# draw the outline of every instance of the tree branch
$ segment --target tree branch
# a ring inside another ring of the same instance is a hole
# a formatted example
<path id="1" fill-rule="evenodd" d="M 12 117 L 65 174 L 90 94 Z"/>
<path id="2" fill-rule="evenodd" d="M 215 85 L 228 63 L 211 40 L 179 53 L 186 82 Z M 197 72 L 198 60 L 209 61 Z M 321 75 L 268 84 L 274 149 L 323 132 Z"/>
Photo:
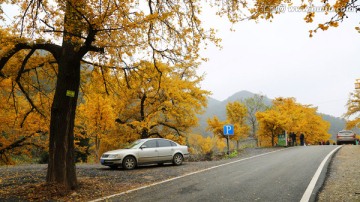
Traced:
<path id="1" fill-rule="evenodd" d="M 181 135 L 181 131 L 177 128 L 174 126 L 172 126 L 166 123 L 160 122 L 159 123 L 159 124 L 169 128 L 175 130 L 178 135 Z"/>
<path id="2" fill-rule="evenodd" d="M 0 59 L 0 72 L 2 69 L 11 58 L 17 53 L 22 50 L 45 50 L 50 52 L 58 62 L 58 58 L 59 59 L 61 51 L 61 46 L 60 46 L 53 44 L 35 44 L 23 43 L 19 43 L 15 45 L 15 47 L 3 55 L 5 56 Z"/>
<path id="3" fill-rule="evenodd" d="M 26 145 L 36 145 L 33 143 L 23 143 L 37 133 L 32 133 L 32 134 L 25 136 L 24 136 L 19 139 L 15 141 L 9 145 L 5 147 L 0 149 L 0 155 L 4 154 L 6 152 L 15 148 L 20 147 Z"/>
<path id="4" fill-rule="evenodd" d="M 18 74 L 15 80 L 23 94 L 24 94 L 26 98 L 32 107 L 33 108 L 43 117 L 46 117 L 36 106 L 31 98 L 22 85 L 20 81 L 21 76 L 23 71 L 24 70 L 26 65 L 28 61 L 35 51 L 35 49 L 31 49 L 31 50 L 27 56 L 25 58 L 19 71 L 18 70 Z"/>

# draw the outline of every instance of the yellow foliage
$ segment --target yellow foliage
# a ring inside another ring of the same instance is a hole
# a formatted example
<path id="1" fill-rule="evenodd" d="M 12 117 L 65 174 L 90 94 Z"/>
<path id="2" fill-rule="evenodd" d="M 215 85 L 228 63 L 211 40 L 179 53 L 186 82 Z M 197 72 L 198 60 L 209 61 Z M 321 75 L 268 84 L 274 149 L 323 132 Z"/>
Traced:
<path id="1" fill-rule="evenodd" d="M 52 98 L 52 90 L 54 82 L 55 73 L 48 63 L 50 58 L 41 56 L 35 52 L 33 58 L 29 59 L 30 64 L 23 68 L 24 73 L 19 76 L 19 59 L 29 52 L 23 51 L 15 56 L 1 72 L 6 76 L 0 78 L 0 98 L 1 102 L 0 109 L 0 163 L 10 164 L 14 163 L 10 157 L 20 155 L 31 157 L 35 154 L 34 158 L 39 157 L 37 152 L 34 151 L 46 150 L 48 138 L 50 113 Z M 30 104 L 29 100 L 33 101 Z"/>
<path id="2" fill-rule="evenodd" d="M 188 138 L 188 142 L 192 153 L 197 154 L 206 154 L 215 153 L 221 151 L 223 151 L 226 146 L 226 143 L 222 140 L 215 136 L 216 137 L 204 137 L 200 135 L 196 134 L 190 134 Z"/>
<path id="3" fill-rule="evenodd" d="M 308 12 L 306 16 L 305 15 L 304 20 L 308 23 L 312 23 L 313 21 L 314 16 L 315 18 L 315 13 L 313 12 Z"/>
<path id="4" fill-rule="evenodd" d="M 360 120 L 360 92 L 357 88 L 355 91 L 351 93 L 349 98 L 347 102 L 347 111 L 344 115 L 345 117 L 349 119 L 346 124 L 346 128 L 348 129 L 359 128 Z"/>
<path id="5" fill-rule="evenodd" d="M 200 89 L 199 83 L 203 79 L 195 74 L 194 66 L 189 66 L 183 69 L 185 64 L 170 66 L 166 64 L 160 63 L 155 67 L 153 63 L 143 61 L 137 65 L 136 69 L 129 71 L 125 75 L 103 70 L 96 68 L 89 72 L 89 70 L 84 70 L 87 77 L 83 78 L 83 88 L 84 96 L 83 101 L 78 108 L 76 121 L 77 125 L 82 126 L 86 132 L 87 137 L 90 137 L 93 146 L 91 150 L 98 158 L 100 154 L 106 150 L 122 147 L 128 143 L 140 138 L 157 137 L 162 137 L 170 139 L 182 144 L 186 144 L 186 135 L 190 130 L 190 128 L 197 125 L 198 120 L 196 115 L 202 112 L 207 100 L 208 91 Z"/>
<path id="6" fill-rule="evenodd" d="M 211 119 L 207 120 L 208 125 L 207 130 L 212 132 L 216 137 L 222 139 L 227 137 L 223 134 L 223 129 L 224 125 L 231 124 L 234 126 L 234 135 L 229 136 L 230 140 L 239 141 L 248 137 L 249 132 L 250 128 L 246 123 L 247 110 L 244 104 L 241 103 L 237 101 L 230 103 L 227 104 L 226 108 L 227 116 L 227 120 L 225 121 L 220 121 L 217 116 L 215 116 Z"/>
<path id="7" fill-rule="evenodd" d="M 274 145 L 277 140 L 277 135 L 281 134 L 285 131 L 288 133 L 293 132 L 297 134 L 298 138 L 302 132 L 305 136 L 305 140 L 307 144 L 315 144 L 320 141 L 325 141 L 330 139 L 331 135 L 327 132 L 330 126 L 330 124 L 322 119 L 321 116 L 316 113 L 317 109 L 307 105 L 302 105 L 296 102 L 295 98 L 276 98 L 273 102 L 273 107 L 263 112 L 258 112 L 256 116 L 259 122 L 259 136 L 262 141 L 266 142 L 265 145 L 272 143 L 269 145 Z M 262 142 L 261 145 L 264 145 Z"/>

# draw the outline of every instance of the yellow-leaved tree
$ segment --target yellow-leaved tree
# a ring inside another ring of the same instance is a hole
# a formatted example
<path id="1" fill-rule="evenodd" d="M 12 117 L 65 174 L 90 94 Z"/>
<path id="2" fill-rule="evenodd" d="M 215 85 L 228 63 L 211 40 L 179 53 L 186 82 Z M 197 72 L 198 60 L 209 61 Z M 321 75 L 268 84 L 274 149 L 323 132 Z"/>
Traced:
<path id="1" fill-rule="evenodd" d="M 99 67 L 103 70 L 110 69 L 114 74 L 121 73 L 126 78 L 129 70 L 134 69 L 140 60 L 152 61 L 156 71 L 160 72 L 158 67 L 158 63 L 166 63 L 170 65 L 182 64 L 181 67 L 200 59 L 199 50 L 203 41 L 210 41 L 218 44 L 219 40 L 215 38 L 213 29 L 205 29 L 202 25 L 200 18 L 203 1 L 174 0 L 160 1 L 151 0 L 145 1 L 132 0 L 122 1 L 77 0 L 55 1 L 33 0 L 2 0 L 0 6 L 7 4 L 15 5 L 19 9 L 9 26 L 4 27 L 5 23 L 0 28 L 0 78 L 7 78 L 11 76 L 2 70 L 8 68 L 21 75 L 28 73 L 23 67 L 28 68 L 35 51 L 42 50 L 41 54 L 51 57 L 53 68 L 56 73 L 54 94 L 45 93 L 51 98 L 51 106 L 43 110 L 39 107 L 34 107 L 36 102 L 30 96 L 26 99 L 39 114 L 44 114 L 50 110 L 49 153 L 49 161 L 46 181 L 61 184 L 67 189 L 76 188 L 78 184 L 76 174 L 74 155 L 74 138 L 75 115 L 78 99 L 82 68 L 84 63 Z M 254 2 L 231 0 L 213 0 L 206 3 L 218 8 L 217 15 L 226 15 L 231 22 L 237 22 L 247 17 L 251 19 L 272 18 L 274 13 L 274 8 L 282 3 L 291 3 L 287 0 L 271 1 L 258 0 Z M 317 27 L 324 30 L 331 26 L 336 27 L 341 20 L 346 16 L 347 7 L 357 8 L 357 4 L 342 0 L 337 0 L 331 5 L 326 1 L 321 1 L 324 5 L 335 9 L 335 16 L 328 22 Z M 142 123 L 135 126 L 143 128 L 145 135 L 150 126 Z M 7 17 L 1 7 L 0 12 L 0 21 L 4 21 Z M 311 23 L 314 13 L 308 13 L 306 20 Z M 14 58 L 18 58 L 19 62 L 15 64 L 10 61 Z M 244 10 L 250 11 L 250 16 L 244 16 Z M 35 68 L 42 69 L 41 65 Z M 36 81 L 42 81 L 34 77 Z"/>
<path id="2" fill-rule="evenodd" d="M 134 69 L 128 71 L 126 77 L 116 74 L 111 71 L 105 71 L 101 72 L 101 69 L 97 68 L 88 71 L 84 80 L 82 101 L 78 109 L 75 128 L 79 129 L 79 133 L 83 132 L 86 138 L 90 138 L 91 150 L 95 155 L 97 161 L 103 151 L 118 148 L 129 142 L 140 138 L 159 137 L 171 139 L 183 144 L 185 144 L 187 135 L 192 127 L 197 126 L 198 122 L 197 114 L 201 113 L 206 105 L 209 92 L 201 89 L 200 84 L 203 78 L 201 76 L 197 76 L 195 70 L 196 64 L 184 68 L 181 64 L 170 66 L 166 64 L 158 63 L 156 68 L 152 62 L 141 61 Z M 100 85 L 105 82 L 105 85 Z"/>
<path id="3" fill-rule="evenodd" d="M 227 119 L 224 121 L 220 121 L 218 117 L 214 116 L 212 119 L 208 119 L 208 126 L 207 130 L 210 131 L 216 136 L 221 139 L 226 138 L 226 137 L 223 132 L 223 129 L 224 125 L 230 124 L 234 125 L 234 135 L 230 135 L 230 140 L 233 140 L 237 142 L 237 150 L 239 141 L 247 137 L 249 132 L 250 127 L 246 124 L 247 110 L 245 106 L 245 105 L 237 101 L 233 101 L 235 102 L 229 102 L 226 106 L 226 111 Z"/>
<path id="4" fill-rule="evenodd" d="M 202 113 L 207 104 L 207 97 L 210 93 L 200 88 L 200 83 L 204 78 L 197 76 L 195 70 L 196 64 L 191 65 L 184 67 L 185 64 L 179 64 L 171 66 L 160 63 L 155 67 L 153 63 L 147 62 L 141 62 L 135 70 L 129 72 L 125 80 L 121 78 L 122 86 L 128 86 L 128 88 L 123 87 L 117 91 L 123 99 L 117 99 L 116 117 L 117 127 L 128 130 L 127 134 L 132 134 L 137 135 L 136 138 L 163 137 L 177 138 L 180 143 L 185 143 L 185 134 L 189 133 L 191 128 L 197 126 L 198 122 L 197 114 Z"/>
<path id="5" fill-rule="evenodd" d="M 33 53 L 41 50 L 41 56 L 50 57 L 56 77 L 52 80 L 55 86 L 53 94 L 45 93 L 50 99 L 51 106 L 43 110 L 38 106 L 34 107 L 36 103 L 31 96 L 26 99 L 39 114 L 46 114 L 50 109 L 49 136 L 49 159 L 46 182 L 64 185 L 65 189 L 75 189 L 78 184 L 76 175 L 74 135 L 75 117 L 79 94 L 79 90 L 84 63 L 103 70 L 108 69 L 114 74 L 122 74 L 122 78 L 126 78 L 130 71 L 136 69 L 136 65 L 142 60 L 151 61 L 154 65 L 153 71 L 161 72 L 158 64 L 177 65 L 184 69 L 195 61 L 200 61 L 199 50 L 203 41 L 210 41 L 218 44 L 219 40 L 214 37 L 214 29 L 204 29 L 199 16 L 202 10 L 201 1 L 174 0 L 164 1 L 140 1 L 136 0 L 120 1 L 78 0 L 55 1 L 33 0 L 2 0 L 0 6 L 7 4 L 13 5 L 19 9 L 9 26 L 4 22 L 0 28 L 0 75 L 2 79 L 11 77 L 4 69 L 10 69 L 20 75 L 26 74 L 30 65 L 38 70 L 44 66 L 32 66 Z M 239 17 L 239 1 L 228 1 L 216 0 L 212 2 L 218 7 L 218 15 L 227 14 L 230 21 L 235 22 Z M 134 122 L 136 128 L 142 128 L 145 135 L 152 125 L 146 120 L 147 124 Z M 7 17 L 1 7 L 0 12 L 0 21 L 4 21 Z M 16 57 L 20 62 L 14 63 L 10 62 Z M 34 76 L 35 83 L 42 81 Z"/>
<path id="6" fill-rule="evenodd" d="M 347 111 L 344 115 L 348 120 L 346 124 L 346 128 L 349 129 L 356 128 L 354 127 L 359 128 L 360 120 L 360 91 L 359 89 L 355 89 L 355 91 L 350 94 L 347 104 Z"/>
<path id="7" fill-rule="evenodd" d="M 82 87 L 83 94 L 82 101 L 77 110 L 77 114 L 76 118 L 75 127 L 77 134 L 82 134 L 85 136 L 82 138 L 88 138 L 92 141 L 89 142 L 91 151 L 93 152 L 97 161 L 100 157 L 101 153 L 104 152 L 100 149 L 102 140 L 109 140 L 109 136 L 111 136 L 115 131 L 115 120 L 116 116 L 115 107 L 115 102 L 114 97 L 106 93 L 105 85 L 101 85 L 103 82 L 103 77 L 99 69 L 95 68 L 88 77 L 84 77 L 89 81 L 83 83 L 85 84 Z"/>
<path id="8" fill-rule="evenodd" d="M 261 142 L 261 146 L 274 146 L 278 135 L 283 133 L 285 130 L 287 133 L 294 132 L 299 138 L 300 134 L 305 134 L 305 140 L 307 144 L 315 144 L 320 141 L 324 141 L 328 140 L 331 136 L 328 131 L 330 124 L 324 120 L 322 118 L 317 112 L 317 108 L 312 107 L 308 105 L 303 105 L 296 102 L 295 98 L 280 98 L 282 97 L 274 99 L 272 108 L 262 112 L 258 112 L 256 116 L 258 120 L 260 128 L 259 129 L 259 137 Z"/>
<path id="9" fill-rule="evenodd" d="M 54 80 L 56 73 L 48 57 L 43 57 L 39 51 L 21 51 L 14 57 L 9 60 L 7 66 L 3 68 L 1 72 L 7 77 L 0 77 L 0 99 L 1 103 L 0 108 L 0 164 L 11 164 L 15 162 L 11 159 L 15 156 L 22 157 L 28 156 L 29 157 L 38 157 L 47 147 L 49 129 L 50 111 L 54 86 Z M 9 34 L 0 29 L 0 35 L 7 37 Z M 20 60 L 25 56 L 25 61 Z M 25 65 L 27 61 L 30 65 Z"/>

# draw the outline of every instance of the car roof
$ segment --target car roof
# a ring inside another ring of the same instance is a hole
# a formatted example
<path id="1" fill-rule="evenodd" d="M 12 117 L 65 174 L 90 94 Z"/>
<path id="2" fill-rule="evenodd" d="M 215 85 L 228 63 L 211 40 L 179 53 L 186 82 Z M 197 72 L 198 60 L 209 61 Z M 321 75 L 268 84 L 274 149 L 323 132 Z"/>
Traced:
<path id="1" fill-rule="evenodd" d="M 142 139 L 139 139 L 143 141 L 152 140 L 161 140 L 159 139 L 170 141 L 176 143 L 175 141 L 169 139 L 163 138 L 146 138 Z"/>

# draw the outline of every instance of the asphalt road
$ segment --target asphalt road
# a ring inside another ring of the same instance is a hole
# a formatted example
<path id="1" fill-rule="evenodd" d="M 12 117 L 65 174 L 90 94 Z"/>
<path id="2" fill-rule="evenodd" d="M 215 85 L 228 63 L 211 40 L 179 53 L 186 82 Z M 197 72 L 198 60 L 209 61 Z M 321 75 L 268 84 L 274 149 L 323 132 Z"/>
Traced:
<path id="1" fill-rule="evenodd" d="M 119 195 L 108 199 L 110 201 L 164 201 L 168 202 L 187 201 L 264 201 L 268 202 L 273 201 L 300 201 L 305 191 L 323 159 L 338 146 L 306 146 L 304 147 L 294 147 L 249 159 L 238 161 L 198 173 L 190 175 L 166 182 L 128 193 Z M 316 193 L 323 183 L 326 170 L 328 163 L 327 163 L 316 185 L 310 201 L 314 201 Z"/>

